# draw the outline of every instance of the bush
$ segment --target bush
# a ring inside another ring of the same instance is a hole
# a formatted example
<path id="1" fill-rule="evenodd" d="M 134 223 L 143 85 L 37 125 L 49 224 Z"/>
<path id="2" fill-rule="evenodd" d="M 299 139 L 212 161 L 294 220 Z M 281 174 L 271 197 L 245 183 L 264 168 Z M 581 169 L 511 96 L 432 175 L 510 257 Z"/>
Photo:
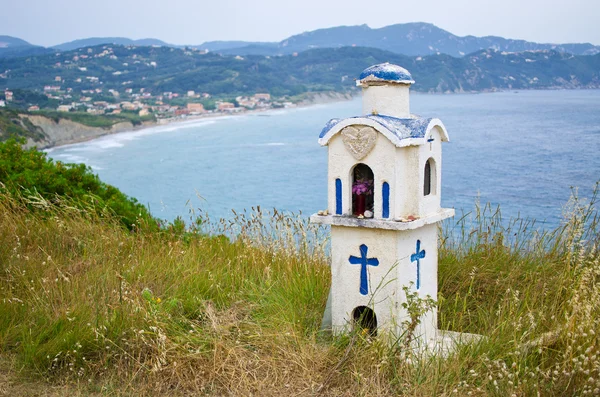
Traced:
<path id="1" fill-rule="evenodd" d="M 113 186 L 102 182 L 97 175 L 93 174 L 91 168 L 83 164 L 66 164 L 47 158 L 46 154 L 33 149 L 23 150 L 21 142 L 12 139 L 0 144 L 0 181 L 9 192 L 16 193 L 24 189 L 32 193 L 37 192 L 42 198 L 52 201 L 64 197 L 70 199 L 77 205 L 93 205 L 97 212 L 101 213 L 108 210 L 116 215 L 127 228 L 131 229 L 140 224 L 151 225 L 157 225 L 156 221 L 150 214 L 146 207 L 141 204 L 134 198 L 130 198 Z"/>

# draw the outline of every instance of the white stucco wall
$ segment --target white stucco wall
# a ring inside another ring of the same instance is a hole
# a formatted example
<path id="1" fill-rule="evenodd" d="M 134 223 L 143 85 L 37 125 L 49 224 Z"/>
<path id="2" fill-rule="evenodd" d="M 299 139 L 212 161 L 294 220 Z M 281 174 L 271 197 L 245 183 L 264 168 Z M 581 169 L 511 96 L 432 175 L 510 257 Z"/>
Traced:
<path id="1" fill-rule="evenodd" d="M 335 186 L 335 179 L 340 178 L 342 182 L 342 192 L 343 214 L 350 215 L 352 211 L 352 194 L 353 170 L 356 165 L 362 163 L 370 167 L 374 175 L 374 217 L 381 218 L 382 214 L 382 185 L 385 180 L 390 184 L 390 212 L 392 212 L 393 192 L 393 187 L 396 183 L 394 170 L 395 166 L 395 157 L 396 147 L 385 137 L 378 133 L 375 145 L 369 154 L 361 160 L 357 160 L 346 150 L 341 134 L 335 135 L 330 141 L 328 147 L 328 210 L 331 214 L 335 214 L 336 195 Z"/>
<path id="2" fill-rule="evenodd" d="M 379 85 L 364 87 L 362 91 L 363 95 L 363 115 L 375 114 L 386 115 L 401 118 L 406 118 L 410 117 L 409 95 L 409 85 L 401 84 L 392 84 L 388 85 Z"/>
<path id="3" fill-rule="evenodd" d="M 417 182 L 419 171 L 418 167 L 419 161 L 419 151 L 417 146 L 409 146 L 408 147 L 396 148 L 395 153 L 396 163 L 395 171 L 397 184 L 392 187 L 391 193 L 395 198 L 394 202 L 395 208 L 393 212 L 395 217 L 402 217 L 406 218 L 410 215 L 417 215 L 419 203 L 419 187 Z"/>
<path id="4" fill-rule="evenodd" d="M 420 260 L 420 287 L 418 291 L 419 296 L 424 298 L 428 295 L 435 299 L 437 295 L 437 224 L 431 224 L 415 230 L 399 231 L 331 226 L 332 263 L 331 267 L 332 275 L 331 299 L 332 327 L 335 333 L 348 331 L 352 323 L 352 311 L 359 306 L 366 306 L 375 310 L 379 331 L 389 331 L 389 335 L 401 335 L 403 322 L 409 320 L 409 315 L 401 305 L 407 300 L 402 287 L 411 285 L 411 290 L 416 291 L 417 273 L 416 262 L 411 260 L 411 255 L 416 253 L 416 242 L 420 239 L 420 248 L 425 251 L 425 257 Z M 361 265 L 351 264 L 349 260 L 350 256 L 361 257 L 360 247 L 363 243 L 368 247 L 367 258 L 378 258 L 379 266 L 367 266 L 368 280 L 368 295 L 360 294 L 360 279 Z M 416 335 L 424 342 L 428 339 L 436 337 L 437 313 L 433 310 L 423 316 L 421 325 L 417 328 Z"/>
<path id="5" fill-rule="evenodd" d="M 407 312 L 400 305 L 405 302 L 405 294 L 401 286 L 412 285 L 412 291 L 418 291 L 419 298 L 424 299 L 428 296 L 437 301 L 438 281 L 438 251 L 437 247 L 438 233 L 438 224 L 430 224 L 415 230 L 398 232 L 397 245 L 399 264 L 397 271 L 398 286 L 401 299 L 396 321 L 400 324 L 409 320 Z M 435 338 L 437 327 L 437 306 L 423 316 L 414 334 L 423 342 Z M 416 262 L 411 261 L 411 255 L 416 253 L 416 240 L 420 240 L 420 249 L 425 251 L 425 258 L 419 259 L 420 265 L 420 288 L 416 290 L 416 279 L 417 275 Z"/>
<path id="6" fill-rule="evenodd" d="M 419 147 L 419 176 L 420 180 L 419 189 L 419 195 L 420 199 L 418 205 L 417 213 L 421 217 L 440 211 L 441 205 L 441 191 L 442 157 L 442 148 L 441 133 L 438 127 L 434 127 L 425 138 L 434 140 Z M 431 170 L 431 192 L 428 196 L 424 196 L 424 187 L 425 163 L 432 157 L 434 166 Z"/>
<path id="7" fill-rule="evenodd" d="M 389 329 L 396 311 L 398 302 L 394 266 L 397 260 L 396 251 L 396 238 L 397 232 L 377 229 L 368 230 L 364 229 L 332 226 L 331 230 L 332 282 L 331 290 L 332 298 L 332 327 L 335 332 L 341 332 L 348 331 L 351 325 L 352 313 L 357 306 L 365 306 L 374 308 L 377 317 L 378 329 Z M 360 244 L 366 244 L 368 248 L 367 257 L 371 258 L 376 257 L 379 261 L 379 266 L 367 266 L 368 278 L 368 295 L 361 295 L 360 290 L 360 278 L 361 266 L 348 262 L 351 255 L 360 257 Z"/>
<path id="8" fill-rule="evenodd" d="M 328 212 L 335 215 L 336 205 L 336 197 L 335 182 L 338 177 L 342 182 L 342 191 L 343 215 L 350 215 L 352 210 L 352 196 L 353 170 L 356 165 L 362 163 L 368 165 L 374 173 L 374 218 L 382 218 L 382 183 L 387 182 L 390 186 L 390 196 L 389 200 L 390 210 L 389 219 L 412 216 L 423 217 L 438 212 L 441 207 L 441 192 L 442 136 L 439 128 L 435 126 L 425 138 L 434 140 L 418 146 L 396 147 L 383 135 L 378 133 L 376 144 L 368 155 L 361 160 L 357 160 L 345 147 L 341 134 L 337 134 L 331 138 L 328 147 Z M 430 196 L 423 196 L 425 162 L 433 158 L 432 177 L 431 185 L 432 189 Z"/>

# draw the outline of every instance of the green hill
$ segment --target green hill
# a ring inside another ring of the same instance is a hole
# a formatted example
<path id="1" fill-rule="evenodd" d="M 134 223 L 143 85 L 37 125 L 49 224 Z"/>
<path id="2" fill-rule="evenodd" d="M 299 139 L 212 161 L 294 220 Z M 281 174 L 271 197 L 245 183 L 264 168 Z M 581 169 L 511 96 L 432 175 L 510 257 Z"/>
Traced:
<path id="1" fill-rule="evenodd" d="M 374 29 L 366 25 L 340 26 L 314 30 L 291 36 L 278 43 L 222 42 L 205 43 L 199 47 L 226 54 L 243 55 L 257 54 L 264 55 L 284 55 L 316 48 L 338 48 L 346 46 L 357 46 L 375 48 L 409 56 L 428 56 L 436 54 L 444 54 L 459 57 L 481 50 L 493 49 L 501 51 L 514 52 L 551 50 L 579 55 L 594 55 L 600 53 L 600 46 L 595 46 L 589 43 L 576 43 L 558 44 L 538 43 L 493 36 L 478 37 L 469 35 L 463 37 L 455 35 L 430 23 L 416 22 L 412 23 L 396 24 Z"/>
<path id="2" fill-rule="evenodd" d="M 276 57 L 260 56 L 234 57 L 183 49 L 144 47 L 99 46 L 67 52 L 22 58 L 0 59 L 0 70 L 9 70 L 0 81 L 4 87 L 41 91 L 45 86 L 56 85 L 55 76 L 61 76 L 60 88 L 73 90 L 72 96 L 84 90 L 101 89 L 105 92 L 110 88 L 121 92 L 128 87 L 137 92 L 142 89 L 155 95 L 165 92 L 185 93 L 189 90 L 217 95 L 253 94 L 257 92 L 270 92 L 273 96 L 295 95 L 307 92 L 353 90 L 355 77 L 367 66 L 387 61 L 401 65 L 410 70 L 416 81 L 413 90 L 429 92 L 455 92 L 503 89 L 554 88 L 600 88 L 600 56 L 577 56 L 551 51 L 508 53 L 488 50 L 476 52 L 461 58 L 454 58 L 447 55 L 435 55 L 424 57 L 410 57 L 371 48 L 350 47 L 311 50 L 294 55 Z"/>
<path id="3" fill-rule="evenodd" d="M 19 47 L 27 46 L 31 46 L 33 45 L 22 39 L 11 36 L 4 35 L 0 35 L 0 48 Z"/>
<path id="4" fill-rule="evenodd" d="M 60 44 L 52 47 L 52 48 L 64 51 L 74 50 L 80 48 L 102 45 L 126 45 L 149 46 L 172 46 L 160 40 L 151 38 L 145 39 L 134 40 L 122 37 L 94 37 L 90 38 L 80 39 Z"/>
<path id="5" fill-rule="evenodd" d="M 52 52 L 52 50 L 39 46 L 33 45 L 26 41 L 19 38 L 4 35 L 0 35 L 0 58 L 7 57 L 19 57 L 44 54 Z"/>
<path id="6" fill-rule="evenodd" d="M 205 42 L 201 44 L 193 43 L 189 46 L 225 54 L 240 55 L 267 55 L 274 56 L 291 54 L 317 48 L 339 48 L 347 46 L 357 46 L 374 48 L 410 56 L 423 56 L 443 54 L 459 57 L 478 51 L 489 49 L 512 52 L 551 50 L 578 55 L 594 55 L 600 53 L 600 47 L 589 43 L 539 43 L 493 36 L 476 37 L 471 35 L 459 36 L 429 23 L 419 22 L 411 22 L 386 26 L 379 28 L 371 28 L 367 25 L 339 26 L 314 30 L 293 35 L 279 42 L 252 42 L 236 40 L 221 40 Z M 162 46 L 180 48 L 187 46 L 171 44 L 152 38 L 134 40 L 123 37 L 93 37 L 74 40 L 47 48 L 37 47 L 36 53 L 74 50 L 80 48 L 102 45 Z M 3 45 L 31 45 L 23 40 L 8 36 L 0 36 L 0 56 L 18 56 L 18 52 L 2 52 Z M 21 55 L 34 55 L 32 51 L 25 51 Z"/>

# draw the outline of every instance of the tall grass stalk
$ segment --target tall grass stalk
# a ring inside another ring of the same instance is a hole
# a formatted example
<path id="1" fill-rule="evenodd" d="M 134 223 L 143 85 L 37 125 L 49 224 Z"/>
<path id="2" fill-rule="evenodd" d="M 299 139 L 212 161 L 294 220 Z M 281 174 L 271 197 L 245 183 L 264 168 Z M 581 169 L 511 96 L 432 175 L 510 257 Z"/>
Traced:
<path id="1" fill-rule="evenodd" d="M 125 230 L 113 216 L 73 205 L 68 200 L 48 202 L 38 196 L 16 197 L 0 190 L 0 359 L 25 378 L 15 378 L 12 385 L 36 379 L 65 386 L 67 393 L 125 395 L 411 395 L 600 395 L 600 349 L 598 337 L 600 313 L 600 274 L 597 192 L 586 203 L 574 196 L 568 205 L 564 223 L 554 231 L 538 231 L 534 221 L 502 220 L 500 210 L 484 206 L 444 227 L 440 245 L 439 328 L 486 335 L 479 343 L 464 346 L 448 357 L 416 356 L 401 339 L 395 344 L 359 331 L 337 337 L 321 334 L 319 328 L 330 284 L 324 231 L 306 223 L 305 217 L 260 210 L 235 214 L 231 221 L 212 222 L 204 216 L 195 218 L 187 230 L 174 224 L 160 231 L 140 225 L 134 232 Z"/>

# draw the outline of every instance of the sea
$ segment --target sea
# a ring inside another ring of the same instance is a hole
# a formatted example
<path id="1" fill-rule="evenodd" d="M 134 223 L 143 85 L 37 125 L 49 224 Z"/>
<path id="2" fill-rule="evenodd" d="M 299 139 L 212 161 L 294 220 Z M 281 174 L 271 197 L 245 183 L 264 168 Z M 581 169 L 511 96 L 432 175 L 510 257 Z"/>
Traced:
<path id="1" fill-rule="evenodd" d="M 91 141 L 48 149 L 47 153 L 53 160 L 87 164 L 103 180 L 147 205 L 156 217 L 169 221 L 181 216 L 185 221 L 199 212 L 208 213 L 211 219 L 231 218 L 234 210 L 239 212 L 258 206 L 307 216 L 327 207 L 327 148 L 318 145 L 318 135 L 329 119 L 361 115 L 360 97 L 349 101 L 234 116 L 200 119 L 164 125 L 106 136 Z M 473 211 L 476 204 L 500 207 L 504 218 L 517 217 L 536 220 L 538 227 L 551 229 L 560 224 L 569 198 L 574 191 L 583 199 L 591 197 L 594 185 L 600 180 L 600 90 L 529 90 L 471 94 L 411 94 L 411 113 L 426 117 L 437 117 L 443 121 L 451 140 L 443 146 L 442 175 L 442 206 L 456 209 L 459 215 Z"/>

